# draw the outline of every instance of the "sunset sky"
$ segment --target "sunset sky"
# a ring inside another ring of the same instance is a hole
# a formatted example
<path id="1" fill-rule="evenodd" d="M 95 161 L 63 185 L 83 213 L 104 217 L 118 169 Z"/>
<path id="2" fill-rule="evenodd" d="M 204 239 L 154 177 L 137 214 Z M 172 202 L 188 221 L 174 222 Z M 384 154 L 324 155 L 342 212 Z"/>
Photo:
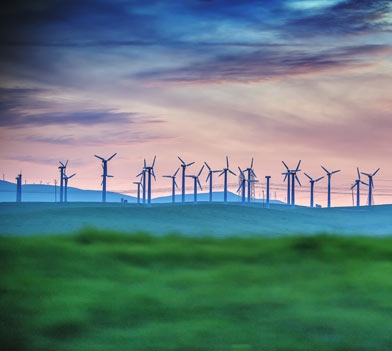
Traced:
<path id="1" fill-rule="evenodd" d="M 330 170 L 341 169 L 333 178 L 333 205 L 352 205 L 350 187 L 356 178 L 356 166 L 366 173 L 382 168 L 375 178 L 375 204 L 392 203 L 391 135 L 392 131 L 392 6 L 389 0 L 318 0 L 252 1 L 236 0 L 136 1 L 114 0 L 65 0 L 7 1 L 0 14 L 0 168 L 5 180 L 14 182 L 21 169 L 27 183 L 52 183 L 59 178 L 58 162 L 69 160 L 68 174 L 77 173 L 68 185 L 88 189 L 100 189 L 102 168 L 94 153 L 106 158 L 115 153 L 119 153 L 109 164 L 108 190 L 136 192 L 136 174 L 140 172 L 145 157 L 148 163 L 157 155 L 153 196 L 161 196 L 170 185 L 170 180 L 161 176 L 173 174 L 179 165 L 178 157 L 197 163 L 189 168 L 189 174 L 196 174 L 205 160 L 215 169 L 223 168 L 228 154 L 233 172 L 248 166 L 253 156 L 255 171 L 261 182 L 255 194 L 261 197 L 265 175 L 272 175 L 273 192 L 279 200 L 285 200 L 282 159 L 292 168 L 302 159 L 299 177 L 304 187 L 297 195 L 297 203 L 309 204 L 308 181 L 303 171 L 316 178 L 325 174 L 320 165 Z M 326 204 L 325 183 L 325 178 L 316 185 L 316 203 Z M 216 184 L 223 184 L 223 178 L 213 177 Z M 238 182 L 234 176 L 229 182 Z"/>

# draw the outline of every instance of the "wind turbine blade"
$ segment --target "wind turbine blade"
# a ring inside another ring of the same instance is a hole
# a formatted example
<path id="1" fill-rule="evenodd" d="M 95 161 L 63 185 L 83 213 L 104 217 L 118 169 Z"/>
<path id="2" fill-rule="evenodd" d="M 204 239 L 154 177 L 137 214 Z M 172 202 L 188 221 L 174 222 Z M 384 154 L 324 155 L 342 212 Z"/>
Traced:
<path id="1" fill-rule="evenodd" d="M 142 171 L 138 174 L 137 173 L 136 177 L 142 176 L 144 172 L 144 170 Z"/>
<path id="2" fill-rule="evenodd" d="M 61 165 L 61 166 L 65 168 L 66 167 L 63 162 L 59 161 L 59 162 Z"/>
<path id="3" fill-rule="evenodd" d="M 282 173 L 282 175 L 285 175 L 283 182 L 285 182 L 287 178 L 289 173 Z"/>
<path id="4" fill-rule="evenodd" d="M 153 168 L 155 164 L 156 159 L 156 155 L 155 154 L 151 168 L 152 167 Z"/>
<path id="5" fill-rule="evenodd" d="M 226 162 L 227 168 L 226 166 L 227 170 L 229 167 L 229 163 L 228 156 L 226 156 Z"/>
<path id="6" fill-rule="evenodd" d="M 236 174 L 232 171 L 229 169 L 228 170 L 232 175 L 236 176 Z"/>
<path id="7" fill-rule="evenodd" d="M 295 178 L 300 186 L 302 186 L 301 181 L 300 183 L 299 179 L 297 175 L 295 175 Z"/>
<path id="8" fill-rule="evenodd" d="M 210 172 L 211 172 L 211 169 L 209 165 L 205 162 L 204 163 Z"/>
<path id="9" fill-rule="evenodd" d="M 117 153 L 115 153 L 106 161 L 109 161 L 117 155 Z"/>
<path id="10" fill-rule="evenodd" d="M 314 180 L 305 172 L 304 171 L 304 175 L 311 180 Z"/>
<path id="11" fill-rule="evenodd" d="M 101 157 L 97 155 L 94 155 L 95 157 L 103 161 L 104 161 L 104 158 Z M 60 161 L 60 163 L 61 163 L 61 162 Z"/>
<path id="12" fill-rule="evenodd" d="M 144 159 L 144 161 L 143 165 L 144 169 L 147 167 L 146 163 L 146 159 Z"/>
<path id="13" fill-rule="evenodd" d="M 355 182 L 350 188 L 350 190 L 354 189 L 357 185 L 358 187 L 358 182 Z"/>
<path id="14" fill-rule="evenodd" d="M 360 172 L 358 166 L 357 169 L 358 179 L 360 179 Z"/>
<path id="15" fill-rule="evenodd" d="M 331 174 L 330 173 L 325 167 L 321 165 L 321 167 L 327 174 Z"/>
<path id="16" fill-rule="evenodd" d="M 251 170 L 253 167 L 254 159 L 252 156 L 250 168 Z"/>
<path id="17" fill-rule="evenodd" d="M 379 167 L 372 175 L 373 176 L 375 176 L 378 172 L 380 169 Z"/>
<path id="18" fill-rule="evenodd" d="M 113 178 L 115 176 L 111 175 L 107 175 L 107 177 Z"/>
<path id="19" fill-rule="evenodd" d="M 68 159 L 65 164 L 65 166 L 66 168 L 69 161 Z"/>
<path id="20" fill-rule="evenodd" d="M 282 162 L 283 164 L 287 170 L 288 172 L 289 170 L 289 169 L 287 165 L 283 160 Z"/>
<path id="21" fill-rule="evenodd" d="M 69 179 L 75 176 L 77 174 L 76 173 L 72 174 L 72 175 L 68 177 Z"/>
<path id="22" fill-rule="evenodd" d="M 164 175 L 161 177 L 168 178 L 174 178 L 172 176 Z"/>
<path id="23" fill-rule="evenodd" d="M 200 190 L 203 190 L 200 182 L 198 178 L 196 178 L 197 183 L 199 186 Z"/>
<path id="24" fill-rule="evenodd" d="M 239 186 L 236 192 L 238 193 L 240 191 L 243 186 L 243 181 L 242 181 Z"/>
<path id="25" fill-rule="evenodd" d="M 369 177 L 370 177 L 373 176 L 368 173 L 362 172 L 360 173 Z"/>
<path id="26" fill-rule="evenodd" d="M 336 170 L 332 172 L 330 173 L 333 174 L 340 172 L 342 170 Z"/>
<path id="27" fill-rule="evenodd" d="M 239 171 L 242 178 L 245 179 L 245 176 L 243 172 L 239 166 L 238 167 Z"/>
<path id="28" fill-rule="evenodd" d="M 179 167 L 173 175 L 173 177 L 177 177 L 176 176 L 180 168 Z"/>
<path id="29" fill-rule="evenodd" d="M 318 178 L 314 181 L 317 182 L 324 178 L 324 176 Z"/>
<path id="30" fill-rule="evenodd" d="M 187 167 L 192 165 L 196 162 L 192 162 L 185 165 L 187 166 Z"/>
<path id="31" fill-rule="evenodd" d="M 223 170 L 222 171 L 219 175 L 219 177 L 222 176 L 225 172 L 226 174 L 226 170 L 225 169 Z"/>
<path id="32" fill-rule="evenodd" d="M 210 171 L 207 176 L 206 179 L 206 183 L 211 176 L 212 176 L 212 172 Z"/>
<path id="33" fill-rule="evenodd" d="M 368 186 L 369 184 L 363 181 L 360 181 L 360 183 L 362 183 L 364 185 Z"/>
<path id="34" fill-rule="evenodd" d="M 222 170 L 213 170 L 212 173 L 217 173 L 222 172 Z"/>
<path id="35" fill-rule="evenodd" d="M 204 168 L 204 165 L 203 165 L 200 170 L 197 176 L 198 178 L 200 176 Z"/>
<path id="36" fill-rule="evenodd" d="M 178 158 L 182 164 L 182 165 L 186 165 L 184 161 L 178 156 Z"/>
<path id="37" fill-rule="evenodd" d="M 178 188 L 178 186 L 174 178 L 173 177 L 173 182 L 176 188 Z"/>
<path id="38" fill-rule="evenodd" d="M 296 170 L 297 171 L 299 171 L 300 163 L 301 165 L 301 161 L 300 159 L 297 165 Z"/>

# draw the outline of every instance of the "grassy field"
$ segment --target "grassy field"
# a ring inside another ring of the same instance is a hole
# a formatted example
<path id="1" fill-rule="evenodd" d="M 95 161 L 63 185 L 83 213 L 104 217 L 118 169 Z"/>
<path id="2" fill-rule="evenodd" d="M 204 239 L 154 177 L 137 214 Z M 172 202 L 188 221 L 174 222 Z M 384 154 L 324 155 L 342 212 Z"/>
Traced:
<path id="1" fill-rule="evenodd" d="M 134 351 L 164 350 L 392 350 L 392 238 L 348 237 L 325 235 L 270 238 L 262 237 L 214 237 L 156 236 L 140 233 L 126 234 L 86 229 L 72 235 L 9 237 L 0 236 L 0 256 L 2 273 L 0 283 L 1 324 L 0 329 L 1 350 L 93 350 L 130 350 Z"/>
<path id="2" fill-rule="evenodd" d="M 302 234 L 303 235 L 313 235 L 319 233 L 338 233 L 344 235 L 362 235 L 379 236 L 392 234 L 392 205 L 355 208 L 326 208 L 320 209 L 301 207 L 293 208 L 282 205 L 271 206 L 271 210 L 264 208 L 259 204 L 246 206 L 236 203 L 230 203 L 226 205 L 221 203 L 179 204 L 157 204 L 149 208 L 142 206 L 113 203 L 0 203 L 0 233 L 4 235 L 64 234 L 74 232 L 88 226 L 103 230 L 112 230 L 124 232 L 146 231 L 155 235 L 165 235 L 173 233 L 180 233 L 191 236 L 202 236 L 206 235 L 222 237 L 226 236 L 249 235 L 277 236 Z"/>

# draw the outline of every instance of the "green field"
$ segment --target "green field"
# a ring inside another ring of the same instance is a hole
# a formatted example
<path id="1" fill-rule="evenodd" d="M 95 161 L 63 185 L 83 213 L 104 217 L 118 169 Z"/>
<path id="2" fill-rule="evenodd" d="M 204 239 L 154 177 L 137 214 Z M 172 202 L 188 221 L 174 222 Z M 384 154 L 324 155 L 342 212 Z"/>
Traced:
<path id="1" fill-rule="evenodd" d="M 1 278 L 0 282 L 1 326 L 0 330 L 1 350 L 133 350 L 345 350 L 392 350 L 392 238 L 323 235 L 268 238 L 259 236 L 218 238 L 209 236 L 191 237 L 170 235 L 156 236 L 140 233 L 119 234 L 115 232 L 86 229 L 72 235 L 0 237 Z"/>

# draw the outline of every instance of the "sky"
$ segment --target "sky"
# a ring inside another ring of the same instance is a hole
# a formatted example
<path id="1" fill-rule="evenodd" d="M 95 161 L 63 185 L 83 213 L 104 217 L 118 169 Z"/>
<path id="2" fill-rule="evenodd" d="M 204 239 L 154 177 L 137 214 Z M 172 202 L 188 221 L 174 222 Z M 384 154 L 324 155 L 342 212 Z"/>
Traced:
<path id="1" fill-rule="evenodd" d="M 256 197 L 262 197 L 266 175 L 271 175 L 272 197 L 284 201 L 286 196 L 282 160 L 292 169 L 302 160 L 298 175 L 303 187 L 297 187 L 297 204 L 309 204 L 309 183 L 304 172 L 315 178 L 325 175 L 321 165 L 331 171 L 342 169 L 332 177 L 333 205 L 352 205 L 351 186 L 357 178 L 356 167 L 371 173 L 381 167 L 374 179 L 374 200 L 376 204 L 392 203 L 392 166 L 390 160 L 392 121 L 392 4 L 386 0 L 282 0 L 189 0 L 185 1 L 67 0 L 4 1 L 0 15 L 0 162 L 3 179 L 14 182 L 20 170 L 26 183 L 53 183 L 59 176 L 59 162 L 69 160 L 67 174 L 77 173 L 69 182 L 69 186 L 90 189 L 100 189 L 102 169 L 94 154 L 107 158 L 117 152 L 109 164 L 108 190 L 137 194 L 135 182 L 145 159 L 149 165 L 156 154 L 155 173 L 158 179 L 153 185 L 153 198 L 168 193 L 170 180 L 161 176 L 173 174 L 179 166 L 178 155 L 187 162 L 196 161 L 187 171 L 196 175 L 205 160 L 213 169 L 223 169 L 227 154 L 232 171 L 248 167 L 254 156 L 254 170 L 260 182 L 256 185 Z M 326 178 L 316 184 L 315 202 L 326 206 Z M 229 190 L 236 192 L 238 179 L 231 175 Z M 215 175 L 214 183 L 220 187 L 224 180 Z M 206 191 L 205 171 L 200 178 Z M 362 185 L 364 203 L 366 190 Z"/>

